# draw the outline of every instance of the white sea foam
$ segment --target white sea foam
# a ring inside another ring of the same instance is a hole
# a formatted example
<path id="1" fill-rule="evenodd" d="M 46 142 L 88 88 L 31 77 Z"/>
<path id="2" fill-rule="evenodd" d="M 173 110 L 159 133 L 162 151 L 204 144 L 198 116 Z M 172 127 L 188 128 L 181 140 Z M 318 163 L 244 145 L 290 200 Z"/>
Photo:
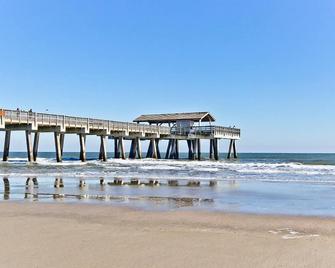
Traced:
<path id="1" fill-rule="evenodd" d="M 66 160 L 61 163 L 57 163 L 55 159 L 45 158 L 38 158 L 37 163 L 28 165 L 25 158 L 11 158 L 8 163 L 0 162 L 0 176 L 65 176 L 72 177 L 82 176 L 93 177 L 102 176 L 111 177 L 116 176 L 164 178 L 174 177 L 204 180 L 214 178 L 218 180 L 251 180 L 293 182 L 305 181 L 310 182 L 314 182 L 335 183 L 335 166 L 331 165 L 305 165 L 297 162 L 281 163 L 226 161 L 210 161 L 158 160 L 148 159 L 134 160 L 110 159 L 106 162 L 102 162 L 97 160 L 90 160 L 84 163 L 77 160 Z"/>

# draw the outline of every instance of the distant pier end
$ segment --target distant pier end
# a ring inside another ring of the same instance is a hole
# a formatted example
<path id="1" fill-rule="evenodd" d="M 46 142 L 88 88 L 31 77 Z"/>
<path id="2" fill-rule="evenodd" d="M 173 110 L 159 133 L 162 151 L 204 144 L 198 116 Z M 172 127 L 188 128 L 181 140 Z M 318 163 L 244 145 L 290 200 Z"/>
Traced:
<path id="1" fill-rule="evenodd" d="M 3 161 L 8 161 L 10 147 L 11 131 L 25 131 L 26 139 L 28 161 L 33 162 L 37 160 L 39 140 L 40 133 L 50 132 L 54 134 L 54 138 L 56 158 L 57 162 L 62 162 L 65 134 L 77 134 L 80 142 L 80 161 L 86 161 L 86 135 L 93 135 L 98 136 L 100 140 L 99 159 L 103 161 L 107 161 L 107 139 L 114 139 L 114 158 L 126 158 L 124 142 L 130 140 L 131 144 L 128 156 L 131 159 L 142 158 L 143 154 L 142 152 L 141 141 L 149 140 L 149 146 L 145 157 L 152 158 L 180 159 L 179 144 L 182 141 L 186 141 L 188 148 L 188 158 L 191 160 L 202 160 L 201 140 L 210 140 L 209 153 L 209 158 L 219 160 L 219 139 L 225 139 L 229 140 L 229 146 L 227 158 L 237 158 L 236 141 L 240 139 L 240 129 L 213 125 L 215 118 L 208 112 L 162 114 L 141 115 L 132 122 L 134 123 L 59 115 L 32 112 L 28 111 L 0 109 L 0 130 L 5 131 L 5 137 L 3 155 Z M 160 140 L 168 140 L 168 143 L 165 155 L 161 155 L 159 144 Z"/>

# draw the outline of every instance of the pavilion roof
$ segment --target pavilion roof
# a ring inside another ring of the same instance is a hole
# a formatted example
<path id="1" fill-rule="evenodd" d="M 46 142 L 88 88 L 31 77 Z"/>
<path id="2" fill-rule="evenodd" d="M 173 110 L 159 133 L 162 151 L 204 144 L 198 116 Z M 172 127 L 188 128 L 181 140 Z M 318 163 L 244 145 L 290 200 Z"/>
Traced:
<path id="1" fill-rule="evenodd" d="M 133 120 L 133 122 L 137 122 L 138 123 L 142 122 L 153 123 L 174 123 L 177 121 L 183 120 L 198 121 L 207 122 L 211 122 L 215 121 L 215 118 L 208 112 L 191 112 L 187 113 L 179 113 L 157 114 L 152 114 L 142 115 Z"/>

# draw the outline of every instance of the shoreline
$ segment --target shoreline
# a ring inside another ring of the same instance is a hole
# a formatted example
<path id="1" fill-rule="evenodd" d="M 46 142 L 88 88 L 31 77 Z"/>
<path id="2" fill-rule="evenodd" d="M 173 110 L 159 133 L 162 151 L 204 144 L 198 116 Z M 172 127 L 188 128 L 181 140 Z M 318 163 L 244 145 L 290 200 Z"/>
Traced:
<path id="1" fill-rule="evenodd" d="M 335 262 L 333 251 L 335 245 L 335 219 L 330 217 L 268 215 L 180 210 L 172 211 L 150 211 L 133 208 L 108 205 L 56 203 L 27 203 L 11 202 L 0 202 L 0 208 L 2 236 L 3 249 L 0 254 L 0 262 L 5 267 L 20 267 L 24 266 L 43 267 L 186 267 L 202 267 L 206 265 L 212 267 L 329 267 Z"/>
<path id="2" fill-rule="evenodd" d="M 221 214 L 235 216 L 233 215 L 248 216 L 254 216 L 276 218 L 297 218 L 329 220 L 334 220 L 335 225 L 335 215 L 310 215 L 300 214 L 278 213 L 269 213 L 253 212 L 237 211 L 229 210 L 211 209 L 200 207 L 189 206 L 189 207 L 161 208 L 153 209 L 154 205 L 140 206 L 131 205 L 118 203 L 107 203 L 103 200 L 96 200 L 92 199 L 90 202 L 82 203 L 75 199 L 71 200 L 64 201 L 46 200 L 41 201 L 25 200 L 14 199 L 12 200 L 0 200 L 0 208 L 3 203 L 23 204 L 21 205 L 28 204 L 55 205 L 59 205 L 82 206 L 87 207 L 91 206 L 96 207 L 111 207 L 117 209 L 123 209 L 132 211 L 152 213 L 169 213 L 186 212 L 204 214 Z M 137 201 L 143 197 L 130 197 Z M 114 198 L 118 200 L 119 195 Z M 45 195 L 54 195 L 50 193 Z M 167 198 L 165 197 L 157 197 L 160 198 Z"/>

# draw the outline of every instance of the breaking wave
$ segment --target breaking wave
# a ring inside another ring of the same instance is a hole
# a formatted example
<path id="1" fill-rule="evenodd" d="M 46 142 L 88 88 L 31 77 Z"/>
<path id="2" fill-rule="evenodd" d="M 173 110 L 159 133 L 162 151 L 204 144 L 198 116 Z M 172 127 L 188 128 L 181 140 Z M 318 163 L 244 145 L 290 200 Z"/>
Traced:
<path id="1" fill-rule="evenodd" d="M 126 177 L 167 179 L 171 178 L 209 180 L 207 179 L 226 180 L 250 180 L 294 182 L 300 182 L 335 183 L 335 165 L 308 164 L 299 162 L 267 161 L 254 161 L 250 160 L 230 161 L 213 161 L 161 160 L 146 159 L 138 160 L 132 160 L 110 159 L 106 162 L 102 162 L 97 160 L 89 160 L 83 163 L 71 157 L 65 158 L 62 163 L 58 163 L 52 158 L 39 158 L 37 162 L 32 164 L 27 163 L 25 158 L 15 157 L 8 162 L 0 162 L 0 176 L 13 176 L 17 177 L 36 176 L 44 176 L 85 177 L 89 178 L 100 177 Z"/>

